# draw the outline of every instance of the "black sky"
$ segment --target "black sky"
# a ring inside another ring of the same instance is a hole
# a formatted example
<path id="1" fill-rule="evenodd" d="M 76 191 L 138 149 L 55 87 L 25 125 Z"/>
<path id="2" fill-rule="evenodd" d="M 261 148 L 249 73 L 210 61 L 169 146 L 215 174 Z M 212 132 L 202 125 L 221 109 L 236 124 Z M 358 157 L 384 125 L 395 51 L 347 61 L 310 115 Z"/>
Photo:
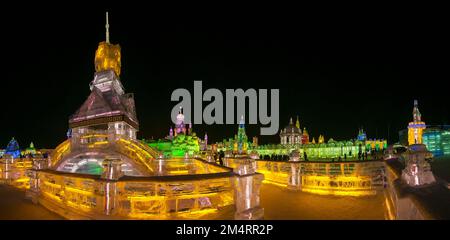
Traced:
<path id="1" fill-rule="evenodd" d="M 280 88 L 280 127 L 284 127 L 291 117 L 299 115 L 301 122 L 315 138 L 320 134 L 337 139 L 354 138 L 360 126 L 365 128 L 369 137 L 387 138 L 390 125 L 390 141 L 397 141 L 398 131 L 406 126 L 411 117 L 413 100 L 418 99 L 421 112 L 427 124 L 449 124 L 450 114 L 447 82 L 448 56 L 448 42 L 441 20 L 417 15 L 417 19 L 398 17 L 390 19 L 376 15 L 364 18 L 362 13 L 355 17 L 347 16 L 325 18 L 321 15 L 306 17 L 300 12 L 287 14 L 266 12 L 253 15 L 250 11 L 238 16 L 230 12 L 219 16 L 210 10 L 207 14 L 180 14 L 169 11 L 160 12 L 156 9 L 136 11 L 117 7 L 76 10 L 71 8 L 55 9 L 23 9 L 18 7 L 8 9 L 0 16 L 2 24 L 2 73 L 0 147 L 4 148 L 13 135 L 23 147 L 32 140 L 37 147 L 53 148 L 65 138 L 69 116 L 76 111 L 90 93 L 88 86 L 94 75 L 94 54 L 99 42 L 104 40 L 104 11 L 110 11 L 111 41 L 122 46 L 122 70 L 121 79 L 126 91 L 134 93 L 140 126 L 139 136 L 147 138 L 166 136 L 170 123 L 170 112 L 175 103 L 170 101 L 171 92 L 177 88 L 193 89 L 193 80 L 203 80 L 203 88 L 218 88 L 224 91 L 228 88 Z M 224 125 L 202 126 L 194 125 L 199 136 L 207 131 L 210 138 L 215 141 L 235 134 L 237 127 Z M 264 136 L 259 139 L 263 143 L 279 141 L 278 136 Z M 247 133 L 250 137 L 259 134 L 259 126 L 249 126 Z"/>

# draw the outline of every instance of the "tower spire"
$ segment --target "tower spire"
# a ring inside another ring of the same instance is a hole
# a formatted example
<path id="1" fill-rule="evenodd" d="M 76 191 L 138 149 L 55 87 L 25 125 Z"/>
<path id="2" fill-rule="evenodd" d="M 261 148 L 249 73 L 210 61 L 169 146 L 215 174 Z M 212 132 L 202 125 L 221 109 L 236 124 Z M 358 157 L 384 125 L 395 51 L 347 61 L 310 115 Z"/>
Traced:
<path id="1" fill-rule="evenodd" d="M 413 116 L 413 121 L 416 122 L 421 122 L 421 114 L 418 107 L 418 101 L 416 100 L 414 100 Z"/>
<path id="2" fill-rule="evenodd" d="M 106 34 L 105 35 L 107 39 L 100 41 L 99 45 L 95 54 L 95 60 L 94 60 L 96 72 L 99 72 L 109 70 L 113 70 L 118 78 L 120 76 L 121 68 L 121 57 L 120 48 L 119 44 L 111 44 L 110 40 L 109 31 L 109 14 L 107 11 L 105 16 L 106 20 L 105 29 Z"/>
<path id="3" fill-rule="evenodd" d="M 240 123 L 239 124 L 241 125 L 245 124 L 244 117 L 245 116 L 241 115 Z"/>
<path id="4" fill-rule="evenodd" d="M 105 24 L 106 32 L 106 43 L 110 44 L 108 43 L 110 43 L 109 36 L 109 21 L 108 12 L 106 12 L 106 26 Z"/>

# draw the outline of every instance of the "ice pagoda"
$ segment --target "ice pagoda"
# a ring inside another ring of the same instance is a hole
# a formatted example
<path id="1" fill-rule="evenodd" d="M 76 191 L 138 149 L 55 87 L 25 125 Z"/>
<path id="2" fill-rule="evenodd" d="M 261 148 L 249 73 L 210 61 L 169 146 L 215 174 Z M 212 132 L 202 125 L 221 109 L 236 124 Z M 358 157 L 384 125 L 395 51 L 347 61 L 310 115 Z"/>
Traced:
<path id="1" fill-rule="evenodd" d="M 59 171 L 93 174 L 102 174 L 102 164 L 104 159 L 117 159 L 117 164 L 121 164 L 123 172 L 128 175 L 146 176 L 151 174 L 151 167 L 147 164 L 157 153 L 152 152 L 153 150 L 136 140 L 136 134 L 139 128 L 139 123 L 137 119 L 133 94 L 125 92 L 120 77 L 121 57 L 120 46 L 110 43 L 109 36 L 108 14 L 106 20 L 106 41 L 100 42 L 95 55 L 95 71 L 94 78 L 89 85 L 91 93 L 81 106 L 69 119 L 69 130 L 68 139 L 57 147 L 51 157 L 50 166 Z"/>

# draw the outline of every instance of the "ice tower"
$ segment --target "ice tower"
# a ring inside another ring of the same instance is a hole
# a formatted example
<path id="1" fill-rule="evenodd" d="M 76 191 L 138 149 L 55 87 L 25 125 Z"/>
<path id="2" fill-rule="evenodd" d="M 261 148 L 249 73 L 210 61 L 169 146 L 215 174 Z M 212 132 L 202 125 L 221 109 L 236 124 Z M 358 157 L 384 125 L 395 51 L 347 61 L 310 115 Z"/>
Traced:
<path id="1" fill-rule="evenodd" d="M 69 119 L 69 125 L 70 137 L 56 148 L 51 160 L 51 164 L 58 171 L 78 172 L 83 173 L 98 174 L 102 173 L 102 163 L 105 158 L 111 158 L 121 160 L 125 174 L 134 175 L 150 175 L 149 161 L 154 158 L 155 153 L 150 149 L 136 140 L 136 134 L 139 128 L 139 123 L 137 119 L 133 94 L 125 92 L 120 79 L 121 55 L 119 45 L 110 43 L 109 32 L 109 21 L 107 12 L 106 17 L 106 41 L 100 42 L 95 55 L 95 69 L 94 78 L 89 85 L 91 93 L 81 106 Z"/>
<path id="2" fill-rule="evenodd" d="M 421 120 L 421 114 L 418 107 L 418 101 L 414 99 L 413 117 L 413 121 L 409 123 L 408 128 L 408 143 L 409 145 L 418 144 L 422 144 L 422 137 L 423 131 L 426 127 L 426 123 Z"/>

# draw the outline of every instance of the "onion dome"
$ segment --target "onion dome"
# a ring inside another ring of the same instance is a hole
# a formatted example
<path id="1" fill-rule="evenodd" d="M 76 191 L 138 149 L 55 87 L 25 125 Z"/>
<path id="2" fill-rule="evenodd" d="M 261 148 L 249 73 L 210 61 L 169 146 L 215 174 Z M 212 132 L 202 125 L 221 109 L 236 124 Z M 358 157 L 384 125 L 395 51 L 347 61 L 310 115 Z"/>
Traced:
<path id="1" fill-rule="evenodd" d="M 286 126 L 283 131 L 284 133 L 289 134 L 294 133 L 301 134 L 301 132 L 300 128 L 297 128 L 293 122 L 291 117 L 289 125 Z"/>

